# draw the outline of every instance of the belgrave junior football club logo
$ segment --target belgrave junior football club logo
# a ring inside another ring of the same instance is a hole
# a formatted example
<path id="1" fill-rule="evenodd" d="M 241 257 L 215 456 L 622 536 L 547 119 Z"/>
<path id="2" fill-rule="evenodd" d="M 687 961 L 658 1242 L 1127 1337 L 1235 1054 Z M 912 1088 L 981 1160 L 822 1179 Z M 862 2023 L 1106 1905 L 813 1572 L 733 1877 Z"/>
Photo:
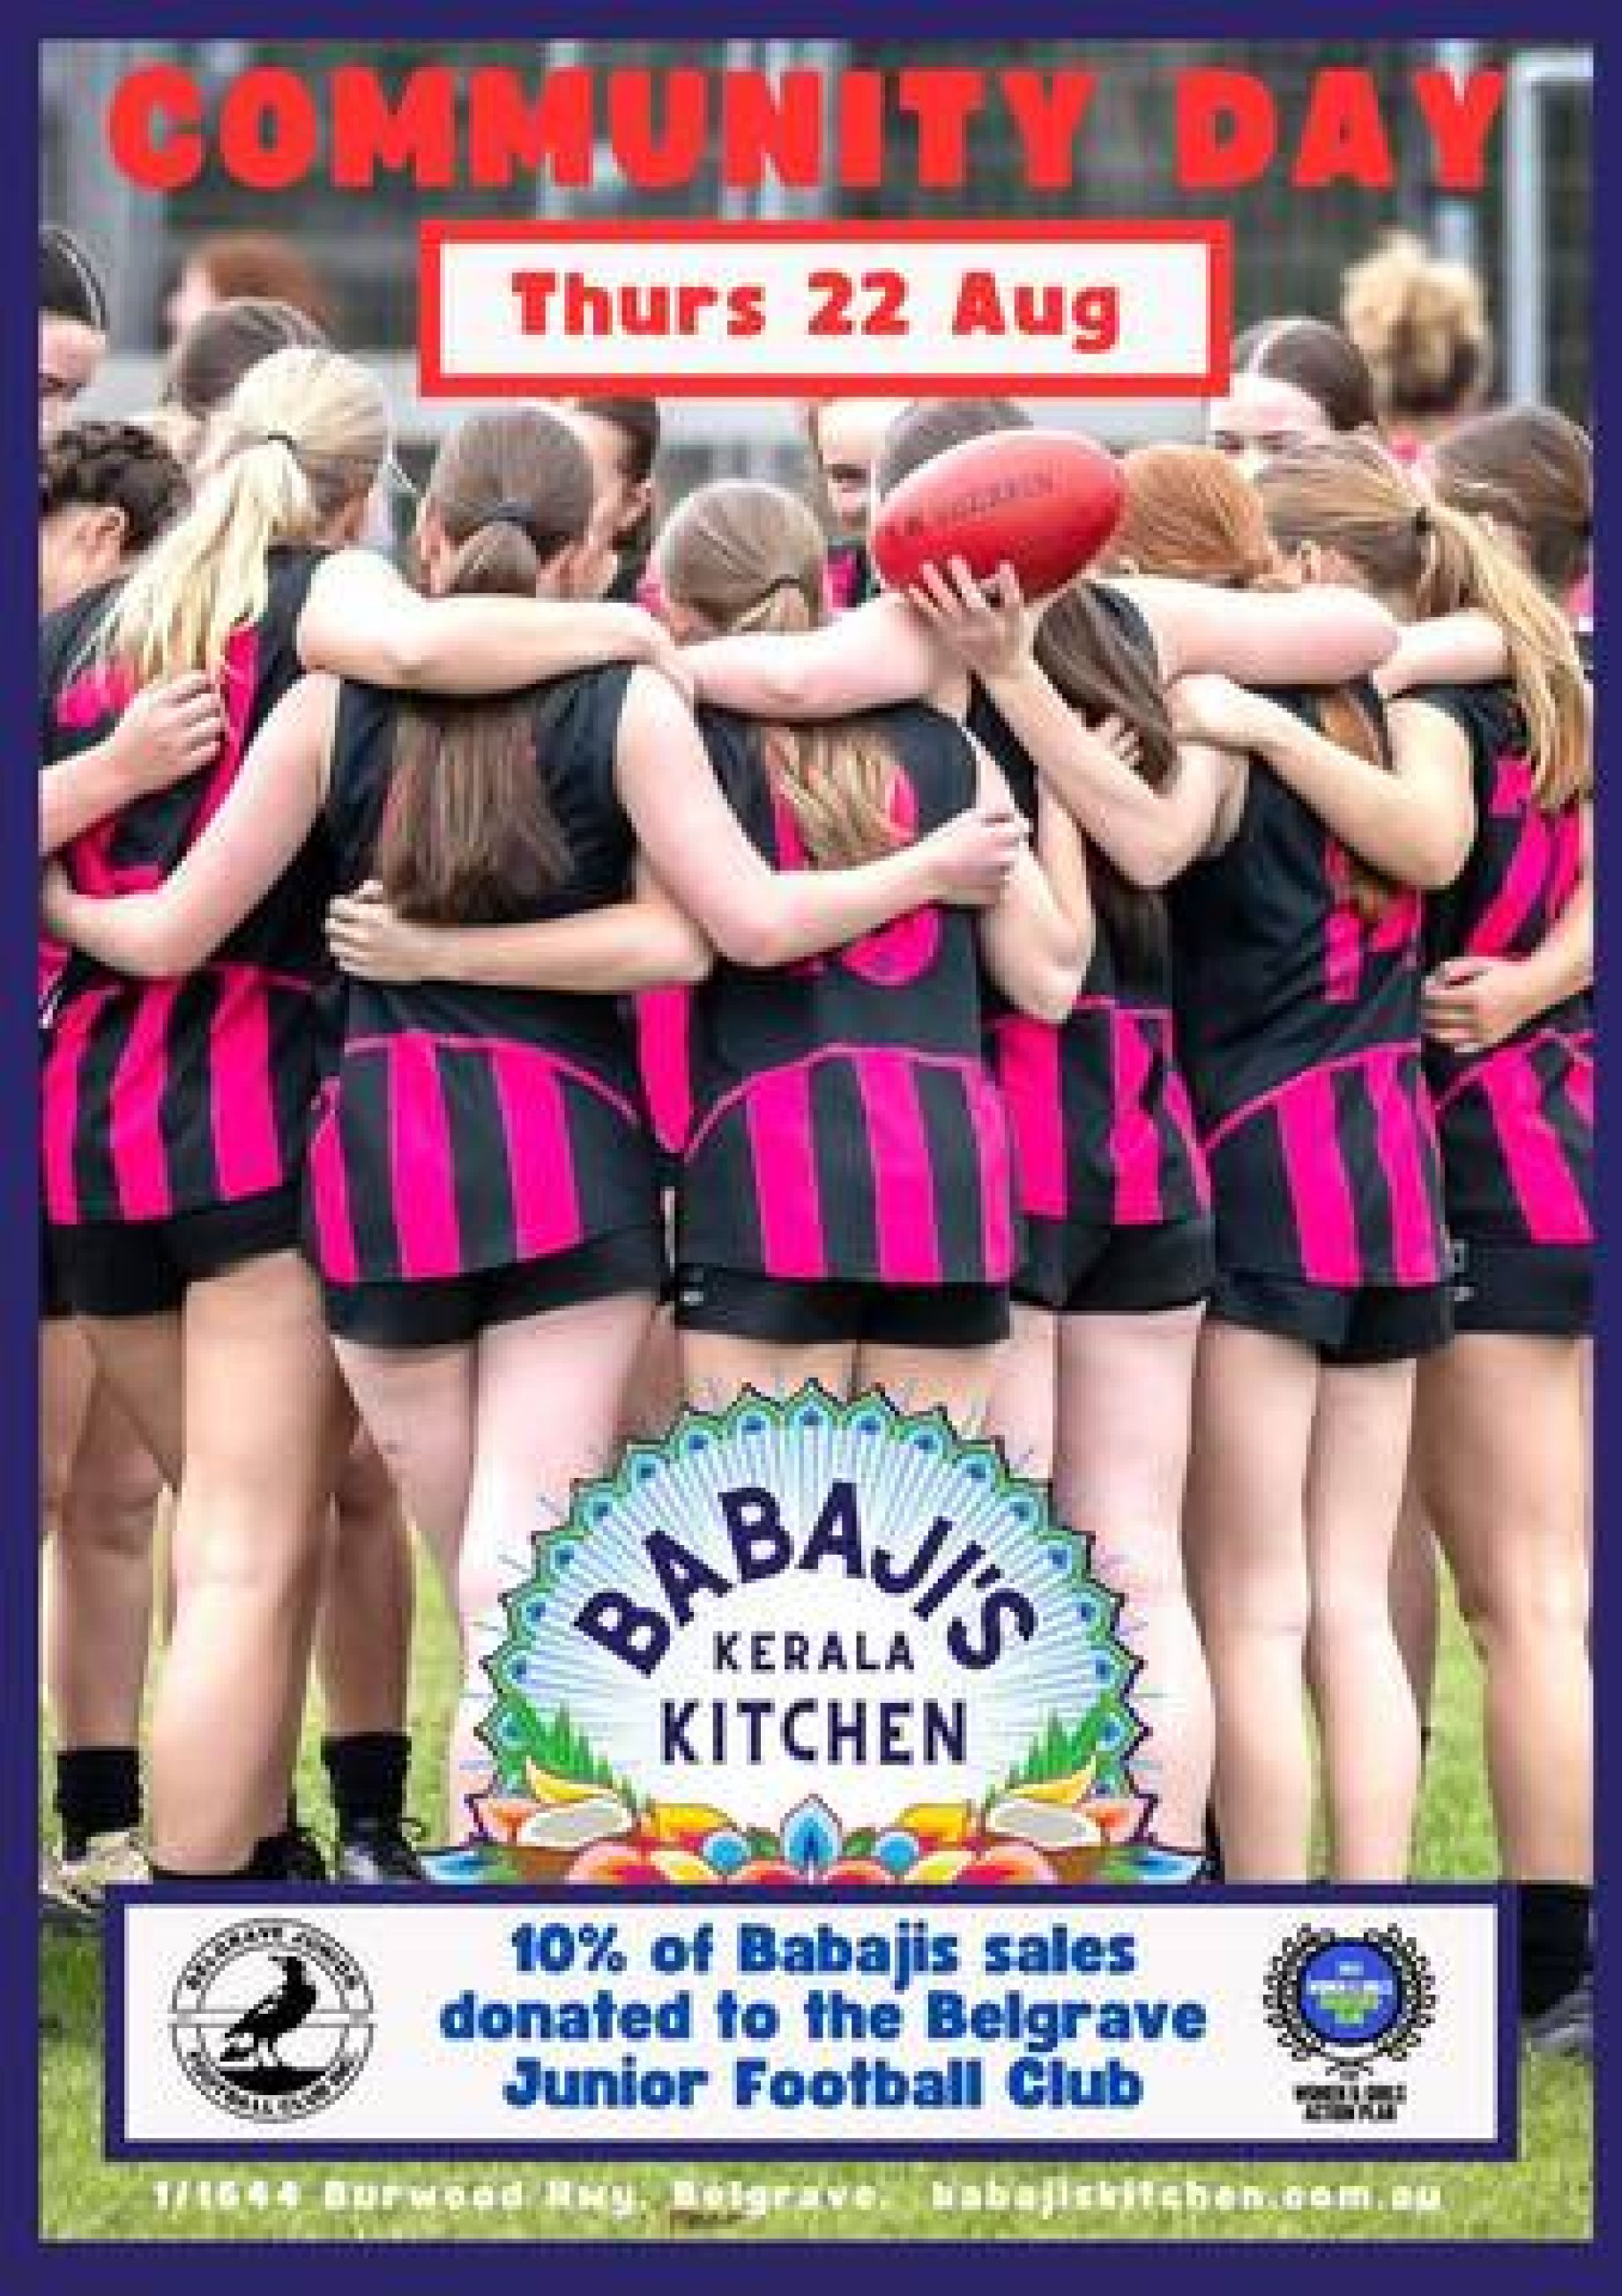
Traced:
<path id="1" fill-rule="evenodd" d="M 441 1883 L 525 1881 L 607 1884 L 983 1884 L 1186 1881 L 1199 1859 L 1152 1838 L 1153 1802 L 1132 1768 L 1143 1732 L 1129 1700 L 1136 1662 L 1117 1635 L 1120 1599 L 1093 1574 L 1088 1542 L 1053 1519 L 1045 1488 L 1012 1475 L 995 1445 L 960 1439 L 942 1413 L 907 1414 L 878 1392 L 845 1405 L 813 1385 L 781 1401 L 748 1392 L 725 1413 L 684 1412 L 664 1443 L 632 1445 L 613 1478 L 578 1487 L 563 1521 L 537 1542 L 532 1574 L 506 1598 L 506 1637 L 487 1663 L 496 1695 L 481 1731 L 496 1763 L 495 1788 L 471 1800 L 477 1840 L 434 1865 Z"/>
<path id="2" fill-rule="evenodd" d="M 1266 2016 L 1283 2047 L 1299 2062 L 1315 2060 L 1331 2077 L 1298 2085 L 1294 2094 L 1307 2120 L 1388 2121 L 1396 2120 L 1407 2092 L 1400 2082 L 1381 2082 L 1371 2077 L 1384 2062 L 1402 2062 L 1418 2050 L 1436 2013 L 1436 1983 L 1430 1963 L 1407 1932 L 1394 1925 L 1351 1934 L 1304 1926 L 1289 1939 L 1270 1964 L 1265 1986 Z"/>
<path id="3" fill-rule="evenodd" d="M 225 2112 L 261 2122 L 309 2117 L 329 2105 L 354 2082 L 370 2054 L 373 2030 L 372 1997 L 365 1975 L 348 1949 L 332 1937 L 301 1920 L 252 1918 L 217 1932 L 193 1954 L 177 1980 L 170 2004 L 170 2032 L 178 2062 L 193 2086 Z"/>

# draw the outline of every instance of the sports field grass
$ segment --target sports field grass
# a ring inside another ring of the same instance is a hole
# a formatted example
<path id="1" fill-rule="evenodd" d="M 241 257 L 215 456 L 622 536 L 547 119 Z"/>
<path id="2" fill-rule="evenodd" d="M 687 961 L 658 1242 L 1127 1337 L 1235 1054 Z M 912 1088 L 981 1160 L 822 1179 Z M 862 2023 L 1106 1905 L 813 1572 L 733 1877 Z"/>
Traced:
<path id="1" fill-rule="evenodd" d="M 99 1955 L 90 1942 L 45 1941 L 42 2007 L 59 2030 L 45 2043 L 41 2101 L 41 2228 L 51 2239 L 321 2240 L 986 2239 L 1585 2240 L 1592 2234 L 1592 2085 L 1581 2068 L 1528 2060 L 1523 2082 L 1522 2158 L 1514 2164 L 1217 2164 L 977 2163 L 923 2165 L 709 2163 L 689 2170 L 665 2164 L 497 2164 L 303 2163 L 110 2164 L 101 2157 L 102 2053 Z M 1455 1623 L 1449 1623 L 1422 1816 L 1417 1872 L 1431 1879 L 1489 1879 L 1495 1868 L 1480 1758 L 1477 1669 Z M 434 1748 L 454 1696 L 454 1663 L 447 1624 L 426 1578 L 416 1657 L 417 1812 L 435 1833 Z M 299 1776 L 303 1812 L 319 1826 L 324 1804 L 312 1727 Z"/>

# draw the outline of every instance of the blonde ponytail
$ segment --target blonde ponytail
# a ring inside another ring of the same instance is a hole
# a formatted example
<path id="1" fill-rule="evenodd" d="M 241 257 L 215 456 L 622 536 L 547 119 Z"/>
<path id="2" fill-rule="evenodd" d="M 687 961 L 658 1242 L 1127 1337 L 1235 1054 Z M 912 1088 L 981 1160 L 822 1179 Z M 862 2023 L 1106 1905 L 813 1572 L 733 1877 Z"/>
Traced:
<path id="1" fill-rule="evenodd" d="M 198 489 L 192 509 L 149 552 L 125 585 L 95 648 L 104 660 L 127 665 L 141 684 L 193 670 L 217 676 L 232 636 L 261 618 L 268 598 L 269 553 L 277 545 L 315 545 L 337 517 L 368 494 L 387 455 L 388 426 L 381 390 L 363 367 L 338 354 L 316 348 L 289 348 L 250 369 L 221 416 L 217 457 Z"/>
<path id="2" fill-rule="evenodd" d="M 819 626 L 826 613 L 823 536 L 812 513 L 797 497 L 774 486 L 724 481 L 695 491 L 674 513 L 659 539 L 656 560 L 661 588 L 668 600 L 700 614 L 718 632 L 792 636 Z M 831 869 L 856 865 L 885 856 L 905 840 L 892 814 L 898 771 L 893 752 L 876 726 L 855 717 L 831 724 L 766 725 L 760 730 L 770 784 L 788 807 L 811 865 Z"/>
<path id="3" fill-rule="evenodd" d="M 1591 703 L 1575 641 L 1562 613 L 1509 553 L 1479 522 L 1427 496 L 1387 453 L 1368 441 L 1333 439 L 1290 449 L 1267 463 L 1257 481 L 1274 537 L 1288 550 L 1310 541 L 1342 558 L 1370 589 L 1421 620 L 1471 608 L 1486 613 L 1504 634 L 1511 678 L 1524 722 L 1536 800 L 1544 811 L 1555 811 L 1592 787 Z"/>

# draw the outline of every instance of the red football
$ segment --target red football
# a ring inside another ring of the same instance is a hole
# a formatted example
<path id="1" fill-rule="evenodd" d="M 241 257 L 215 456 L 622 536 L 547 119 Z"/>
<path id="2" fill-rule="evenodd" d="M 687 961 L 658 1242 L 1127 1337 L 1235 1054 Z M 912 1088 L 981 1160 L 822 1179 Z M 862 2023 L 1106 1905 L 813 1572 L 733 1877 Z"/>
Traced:
<path id="1" fill-rule="evenodd" d="M 940 454 L 897 484 L 878 508 L 870 541 L 874 562 L 888 585 L 902 590 L 916 581 L 923 566 L 962 556 L 978 579 L 987 579 L 1004 562 L 1013 567 L 1027 599 L 1041 598 L 1060 590 L 1092 562 L 1116 527 L 1123 509 L 1125 488 L 1120 465 L 1106 450 L 1084 435 L 1051 430 L 1017 429 L 987 433 Z"/>

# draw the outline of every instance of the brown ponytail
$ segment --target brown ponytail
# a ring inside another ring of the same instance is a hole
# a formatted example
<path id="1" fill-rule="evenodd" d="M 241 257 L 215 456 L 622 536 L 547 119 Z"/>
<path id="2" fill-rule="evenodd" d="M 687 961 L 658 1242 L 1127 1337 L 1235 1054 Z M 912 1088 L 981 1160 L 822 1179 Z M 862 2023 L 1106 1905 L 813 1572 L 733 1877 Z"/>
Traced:
<path id="1" fill-rule="evenodd" d="M 774 486 L 724 481 L 698 490 L 684 500 L 664 528 L 657 550 L 658 579 L 667 600 L 696 614 L 717 632 L 792 634 L 814 628 L 825 618 L 823 536 L 813 513 L 798 497 Z M 771 725 L 760 728 L 770 782 L 791 813 L 809 862 L 815 867 L 842 868 L 881 857 L 905 840 L 891 814 L 897 771 L 894 754 L 874 724 L 855 718 L 828 724 Z"/>
<path id="2" fill-rule="evenodd" d="M 521 918 L 565 880 L 571 864 L 568 848 L 537 770 L 533 694 L 477 697 L 403 696 L 397 717 L 392 777 L 376 855 L 376 870 L 391 901 L 407 916 L 430 922 L 487 923 Z M 591 471 L 584 449 L 562 421 L 537 408 L 471 417 L 443 447 L 435 464 L 425 499 L 456 551 L 443 594 L 535 597 L 544 567 L 586 533 L 592 501 Z"/>
<path id="3" fill-rule="evenodd" d="M 1470 608 L 1484 611 L 1503 631 L 1511 682 L 1525 727 L 1535 793 L 1543 810 L 1555 811 L 1592 787 L 1591 715 L 1588 690 L 1572 633 L 1562 613 L 1506 551 L 1474 520 L 1421 490 L 1411 477 L 1378 447 L 1356 440 L 1329 440 L 1290 450 L 1268 464 L 1257 481 L 1274 535 L 1288 546 L 1313 540 L 1344 560 L 1370 588 L 1423 620 Z"/>

